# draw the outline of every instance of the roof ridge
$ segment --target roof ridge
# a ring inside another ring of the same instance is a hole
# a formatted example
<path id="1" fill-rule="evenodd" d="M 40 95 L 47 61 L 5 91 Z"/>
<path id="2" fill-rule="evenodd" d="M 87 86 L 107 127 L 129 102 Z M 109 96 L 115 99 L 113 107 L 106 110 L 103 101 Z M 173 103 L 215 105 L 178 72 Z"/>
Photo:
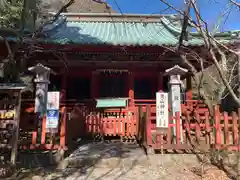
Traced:
<path id="1" fill-rule="evenodd" d="M 121 17 L 180 17 L 180 15 L 176 14 L 139 14 L 125 13 L 121 14 L 123 13 L 81 13 L 65 12 L 67 13 L 63 12 L 65 13 L 61 13 L 61 15 L 70 16 L 79 16 L 79 15 L 92 17 L 103 16 Z M 53 12 L 49 12 L 49 14 L 53 14 L 53 15 L 57 13 Z"/>
<path id="2" fill-rule="evenodd" d="M 66 18 L 67 21 L 76 21 L 99 22 L 145 22 L 143 23 L 152 22 L 161 22 L 161 19 L 164 18 L 171 20 L 181 20 L 181 17 L 178 15 L 173 14 L 165 15 L 156 15 L 144 14 L 146 15 L 138 14 L 114 14 L 98 13 L 92 14 L 94 13 L 62 13 L 61 15 Z M 51 13 L 52 15 L 55 13 Z"/>

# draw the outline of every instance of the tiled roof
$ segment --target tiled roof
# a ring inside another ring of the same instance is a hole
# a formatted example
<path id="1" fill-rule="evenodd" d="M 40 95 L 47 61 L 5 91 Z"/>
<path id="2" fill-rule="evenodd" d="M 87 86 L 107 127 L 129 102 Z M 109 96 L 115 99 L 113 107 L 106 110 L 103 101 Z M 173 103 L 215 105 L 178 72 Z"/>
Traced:
<path id="1" fill-rule="evenodd" d="M 97 21 L 84 21 L 80 20 L 76 21 L 70 20 L 62 21 L 55 25 L 57 27 L 48 27 L 52 30 L 47 31 L 47 37 L 43 40 L 47 42 L 65 44 L 99 44 L 122 45 L 160 45 L 164 44 L 169 45 L 175 45 L 178 41 L 178 37 L 182 29 L 176 25 L 176 19 L 175 22 L 175 27 L 173 23 L 167 19 L 163 17 L 157 21 L 153 22 L 133 21 Z"/>
<path id="2" fill-rule="evenodd" d="M 82 15 L 77 16 L 69 13 L 65 19 L 59 20 L 55 25 L 48 28 L 46 37 L 42 39 L 46 43 L 69 44 L 100 44 L 117 45 L 140 46 L 159 46 L 163 45 L 174 46 L 178 44 L 179 39 L 181 32 L 181 19 L 177 16 L 153 16 L 155 17 L 148 16 L 144 16 L 130 15 L 126 16 L 112 15 L 112 20 L 102 18 L 102 21 L 100 17 L 96 19 L 97 14 L 93 16 L 96 18 L 85 19 L 80 16 Z M 193 35 L 189 35 L 188 41 L 183 42 L 186 45 L 201 45 L 203 42 L 200 36 Z M 229 35 L 220 39 L 224 43 L 230 42 Z"/>
<path id="3" fill-rule="evenodd" d="M 138 15 L 134 14 L 130 15 L 112 14 L 95 14 L 73 13 L 63 13 L 61 17 L 54 23 L 45 27 L 44 30 L 44 36 L 40 37 L 39 41 L 43 43 L 64 44 L 94 45 L 119 45 L 124 46 L 160 46 L 164 45 L 171 46 L 177 46 L 181 32 L 181 18 L 176 15 Z M 223 33 L 216 34 L 216 37 L 223 43 L 231 43 L 239 37 L 239 31 L 232 31 Z M 183 42 L 184 45 L 196 46 L 204 44 L 202 38 L 196 33 L 189 33 L 188 40 Z"/>

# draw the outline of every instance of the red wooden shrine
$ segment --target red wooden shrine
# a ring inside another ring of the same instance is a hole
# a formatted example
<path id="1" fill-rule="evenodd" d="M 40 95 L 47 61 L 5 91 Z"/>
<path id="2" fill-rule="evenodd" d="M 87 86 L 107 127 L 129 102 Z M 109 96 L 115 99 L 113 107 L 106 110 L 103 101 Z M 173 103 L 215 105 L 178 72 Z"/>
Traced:
<path id="1" fill-rule="evenodd" d="M 31 132 L 31 142 L 22 143 L 20 147 L 23 149 L 66 149 L 68 144 L 78 137 L 84 137 L 90 135 L 96 137 L 112 136 L 114 137 L 118 136 L 123 140 L 145 139 L 147 146 L 151 146 L 155 149 L 159 149 L 162 141 L 164 141 L 164 149 L 192 149 L 192 139 L 198 143 L 204 141 L 207 146 L 214 144 L 217 148 L 221 148 L 226 144 L 231 144 L 236 150 L 237 137 L 236 133 L 239 116 L 234 112 L 230 118 L 226 113 L 221 114 L 216 107 L 214 117 L 210 117 L 208 109 L 203 103 L 193 100 L 191 80 L 191 74 L 187 74 L 181 79 L 185 80 L 185 91 L 183 91 L 182 114 L 177 113 L 172 117 L 169 118 L 169 123 L 168 132 L 166 137 L 161 137 L 156 131 L 156 108 L 155 93 L 159 91 L 169 92 L 168 83 L 168 77 L 164 76 L 165 70 L 177 65 L 187 68 L 182 62 L 179 56 L 175 53 L 166 50 L 162 44 L 124 44 L 103 42 L 99 43 L 83 43 L 79 41 L 79 43 L 57 43 L 51 42 L 39 43 L 39 47 L 45 50 L 36 52 L 25 62 L 21 63 L 26 67 L 32 66 L 39 62 L 51 68 L 58 75 L 51 75 L 50 80 L 49 91 L 57 90 L 61 92 L 61 114 L 59 131 L 58 135 L 59 139 L 55 142 L 49 142 L 48 135 L 45 130 L 45 118 L 42 125 L 41 139 L 38 139 L 39 133 L 36 129 L 36 124 L 32 122 L 32 128 L 28 125 L 30 121 L 26 117 L 34 110 L 33 99 L 23 99 L 22 104 L 22 119 L 20 123 L 23 132 L 27 131 Z M 119 26 L 121 25 L 121 16 L 113 15 L 114 20 L 108 16 L 96 15 L 87 17 L 84 14 L 83 17 L 70 15 L 69 18 L 71 27 L 73 22 L 78 21 L 93 23 L 97 26 L 103 25 L 102 21 Z M 104 109 L 96 108 L 96 99 L 103 99 L 106 98 L 111 99 L 124 98 L 128 99 L 126 106 L 121 108 L 113 107 L 109 107 Z M 140 23 L 143 31 L 143 19 L 148 23 L 159 23 L 159 17 L 151 16 L 128 16 L 127 21 L 132 27 L 132 23 Z M 182 145 L 179 140 L 180 126 L 180 116 L 184 121 L 184 142 Z M 176 143 L 172 143 L 172 138 L 171 129 L 176 126 Z M 225 143 L 222 139 L 222 134 L 227 137 L 231 136 L 230 130 L 234 135 L 234 142 L 227 138 Z M 200 68 L 197 62 L 192 63 L 198 69 Z M 17 53 L 21 56 L 25 49 L 23 47 L 23 51 Z M 165 41 L 166 37 L 162 36 L 160 40 Z M 74 35 L 75 30 L 67 32 Z M 175 118 L 176 124 L 172 123 Z M 189 134 L 192 134 L 189 141 Z M 193 46 L 192 48 L 202 48 Z M 212 132 L 216 130 L 216 135 Z M 214 122 L 209 121 L 213 118 Z M 81 31 L 80 27 L 77 31 Z M 93 41 L 90 37 L 89 41 Z"/>

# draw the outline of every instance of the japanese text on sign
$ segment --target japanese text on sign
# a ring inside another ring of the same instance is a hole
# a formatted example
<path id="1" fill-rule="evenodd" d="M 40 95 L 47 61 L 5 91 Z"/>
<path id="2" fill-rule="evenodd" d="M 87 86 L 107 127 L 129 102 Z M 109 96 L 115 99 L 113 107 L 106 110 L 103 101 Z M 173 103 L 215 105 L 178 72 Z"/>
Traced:
<path id="1" fill-rule="evenodd" d="M 57 92 L 48 92 L 47 99 L 47 104 L 46 121 L 46 132 L 57 132 L 58 130 L 59 119 L 59 115 L 60 93 L 56 91 Z"/>
<path id="2" fill-rule="evenodd" d="M 158 92 L 156 94 L 156 126 L 162 128 L 167 128 L 168 126 L 169 117 L 168 112 L 168 93 L 164 93 Z"/>
<path id="3" fill-rule="evenodd" d="M 57 90 L 56 92 L 48 92 L 47 99 L 47 109 L 59 109 L 60 94 Z"/>
<path id="4" fill-rule="evenodd" d="M 47 110 L 47 114 L 46 125 L 47 129 L 54 129 L 58 128 L 59 114 L 59 110 Z"/>

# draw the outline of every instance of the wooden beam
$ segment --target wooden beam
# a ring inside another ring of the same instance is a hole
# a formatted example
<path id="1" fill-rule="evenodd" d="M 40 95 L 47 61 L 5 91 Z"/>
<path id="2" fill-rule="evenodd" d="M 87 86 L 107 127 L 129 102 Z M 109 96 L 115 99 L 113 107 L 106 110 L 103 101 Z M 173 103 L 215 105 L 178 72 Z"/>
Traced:
<path id="1" fill-rule="evenodd" d="M 160 92 L 158 91 L 163 91 L 163 72 L 159 72 L 161 73 L 158 73 L 157 80 L 158 87 L 157 91 Z"/>
<path id="2" fill-rule="evenodd" d="M 97 98 L 99 95 L 99 72 L 95 71 L 92 72 L 91 83 L 91 97 L 93 98 Z"/>
<path id="3" fill-rule="evenodd" d="M 128 95 L 130 99 L 129 106 L 134 106 L 134 73 L 133 72 L 129 72 L 128 77 L 128 87 L 129 91 L 128 89 Z"/>
<path id="4" fill-rule="evenodd" d="M 65 68 L 63 69 L 63 73 L 61 77 L 62 78 L 61 81 L 61 92 L 60 99 L 64 101 L 66 100 L 67 96 L 67 72 Z"/>

